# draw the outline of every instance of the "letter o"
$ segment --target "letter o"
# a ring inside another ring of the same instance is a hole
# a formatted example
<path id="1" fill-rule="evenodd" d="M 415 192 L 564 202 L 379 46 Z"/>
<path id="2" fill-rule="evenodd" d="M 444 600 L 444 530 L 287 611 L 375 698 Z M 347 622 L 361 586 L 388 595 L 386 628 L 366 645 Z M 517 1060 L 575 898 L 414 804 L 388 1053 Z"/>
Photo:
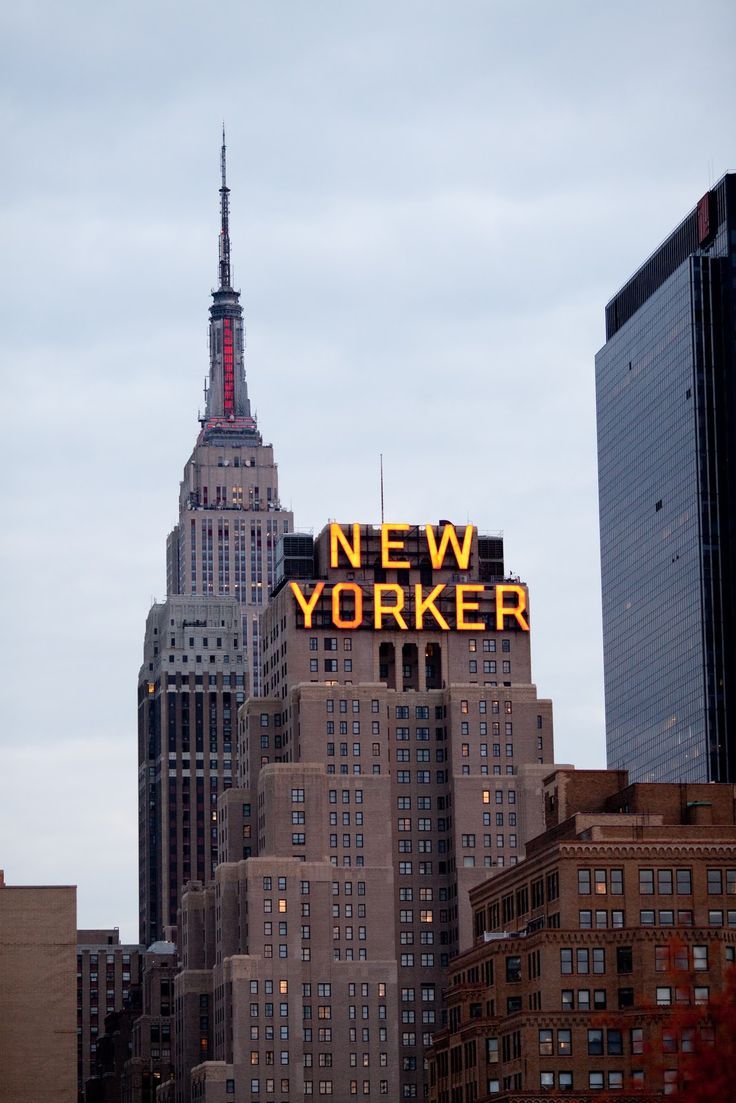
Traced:
<path id="1" fill-rule="evenodd" d="M 355 629 L 361 624 L 363 617 L 363 596 L 361 587 L 356 583 L 352 582 L 336 583 L 332 591 L 332 620 L 335 627 L 342 629 Z M 350 592 L 354 594 L 355 600 L 355 614 L 352 620 L 343 619 L 340 610 L 340 597 L 343 592 Z"/>

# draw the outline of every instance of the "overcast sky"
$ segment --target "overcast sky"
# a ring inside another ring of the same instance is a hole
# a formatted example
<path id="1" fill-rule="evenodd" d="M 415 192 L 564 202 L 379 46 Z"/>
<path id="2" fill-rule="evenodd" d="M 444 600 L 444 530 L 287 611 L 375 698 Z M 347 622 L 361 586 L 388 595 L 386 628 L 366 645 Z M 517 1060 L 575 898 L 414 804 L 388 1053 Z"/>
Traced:
<path id="1" fill-rule="evenodd" d="M 0 862 L 9 883 L 77 883 L 80 926 L 120 926 L 124 939 L 137 940 L 136 686 L 147 609 L 165 594 L 165 536 L 176 519 L 179 478 L 195 439 L 207 359 L 207 312 L 216 272 L 220 125 L 227 122 L 234 266 L 246 310 L 248 385 L 264 438 L 276 446 L 282 500 L 294 510 L 297 527 L 319 530 L 327 520 L 379 520 L 378 455 L 384 452 L 387 519 L 422 523 L 444 517 L 505 533 L 507 566 L 531 586 L 534 681 L 554 703 L 556 759 L 590 767 L 605 766 L 593 360 L 604 339 L 604 304 L 714 181 L 736 165 L 734 49 L 736 6 L 719 0 L 636 2 L 348 2 L 92 3 L 25 0 L 0 12 L 0 73 L 3 168 L 0 174 L 0 361 L 3 375 L 0 714 Z"/>

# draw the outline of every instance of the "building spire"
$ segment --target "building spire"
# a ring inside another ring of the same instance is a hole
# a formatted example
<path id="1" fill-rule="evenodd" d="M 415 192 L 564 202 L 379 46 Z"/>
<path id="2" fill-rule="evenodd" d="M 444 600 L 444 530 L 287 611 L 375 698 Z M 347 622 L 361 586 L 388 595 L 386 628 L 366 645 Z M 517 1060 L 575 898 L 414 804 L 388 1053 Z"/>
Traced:
<path id="1" fill-rule="evenodd" d="M 239 292 L 233 288 L 229 228 L 229 193 L 226 177 L 226 148 L 225 129 L 223 123 L 221 153 L 221 225 L 219 239 L 219 262 L 218 285 L 212 292 L 213 303 L 210 307 L 210 328 L 209 339 L 210 367 L 204 416 L 200 417 L 206 439 L 224 439 L 223 433 L 232 441 L 237 437 L 251 441 L 260 440 L 255 420 L 251 414 L 244 364 L 245 330 Z"/>
<path id="2" fill-rule="evenodd" d="M 220 190 L 221 208 L 221 227 L 219 241 L 219 288 L 222 290 L 231 288 L 230 240 L 229 235 L 229 189 L 226 183 L 226 153 L 225 128 L 223 123 L 221 154 L 221 186 Z"/>

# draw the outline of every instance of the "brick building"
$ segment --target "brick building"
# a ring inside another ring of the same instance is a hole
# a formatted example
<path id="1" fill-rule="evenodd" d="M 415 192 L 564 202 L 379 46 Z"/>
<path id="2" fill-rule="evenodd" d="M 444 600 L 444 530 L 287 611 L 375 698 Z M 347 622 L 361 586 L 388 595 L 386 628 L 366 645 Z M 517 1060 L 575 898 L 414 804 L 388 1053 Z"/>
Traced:
<path id="1" fill-rule="evenodd" d="M 94 1067 L 98 1040 L 104 1032 L 106 1015 L 123 1009 L 129 1000 L 131 989 L 140 983 L 140 962 L 143 946 L 121 944 L 118 928 L 109 929 L 81 930 L 77 932 L 77 1071 L 79 1100 L 83 1099 L 85 1083 L 91 1075 Z"/>
<path id="2" fill-rule="evenodd" d="M 261 619 L 261 681 L 267 696 L 248 698 L 238 713 L 237 784 L 221 795 L 218 807 L 219 862 L 212 882 L 191 884 L 184 892 L 178 928 L 183 969 L 176 981 L 176 1101 L 221 1100 L 231 1084 L 239 1100 L 291 1100 L 309 1095 L 384 1095 L 392 1099 L 423 1098 L 425 1087 L 424 1052 L 441 1020 L 447 965 L 473 932 L 467 889 L 522 858 L 524 841 L 543 830 L 542 778 L 552 763 L 552 709 L 531 683 L 528 593 L 519 580 L 504 579 L 502 540 L 442 522 L 439 526 L 328 526 L 318 538 L 286 535 L 277 556 L 281 574 Z M 284 552 L 297 540 L 299 556 Z"/>
<path id="3" fill-rule="evenodd" d="M 447 996 L 448 1025 L 435 1036 L 430 1056 L 430 1100 L 434 1103 L 468 1103 L 540 1099 L 540 1093 L 573 1092 L 575 1099 L 591 1099 L 604 1090 L 668 1093 L 677 1083 L 679 1056 L 692 1049 L 693 1039 L 673 1030 L 670 1019 L 678 1009 L 708 1003 L 711 993 L 719 991 L 736 953 L 736 788 L 725 784 L 628 784 L 626 771 L 564 771 L 553 772 L 545 781 L 546 832 L 528 844 L 526 860 L 472 890 L 473 946 L 451 963 Z"/>
<path id="4" fill-rule="evenodd" d="M 8 886 L 0 869 L 0 1052 L 2 1064 L 0 1071 L 0 1102 L 12 1103 L 22 1100 L 32 1103 L 72 1103 L 76 1096 L 75 1006 L 74 993 L 76 914 L 76 887 Z"/>
<path id="5" fill-rule="evenodd" d="M 124 958 L 129 957 L 130 977 L 138 975 L 138 982 L 125 989 L 124 1003 L 112 1011 L 111 987 L 107 989 L 107 1013 L 104 1019 L 104 1031 L 95 1036 L 96 1042 L 91 1061 L 92 1074 L 85 1084 L 86 1103 L 155 1103 L 157 1089 L 171 1078 L 173 1071 L 174 980 L 179 965 L 174 943 L 159 941 L 144 950 L 140 947 L 118 947 L 121 951 L 119 964 L 115 959 L 112 945 L 103 955 L 104 945 L 97 954 L 100 969 L 104 965 L 111 980 L 113 970 L 120 964 L 126 974 Z M 79 932 L 89 935 L 107 932 Z"/>

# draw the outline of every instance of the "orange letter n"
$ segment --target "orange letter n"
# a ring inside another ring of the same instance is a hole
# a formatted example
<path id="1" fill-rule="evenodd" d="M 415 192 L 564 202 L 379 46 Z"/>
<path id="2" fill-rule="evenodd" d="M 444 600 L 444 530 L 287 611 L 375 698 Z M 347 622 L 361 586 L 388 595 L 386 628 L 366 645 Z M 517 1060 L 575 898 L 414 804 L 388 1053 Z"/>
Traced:
<path id="1" fill-rule="evenodd" d="M 352 525 L 353 535 L 353 542 L 351 546 L 340 525 L 336 523 L 330 523 L 330 568 L 338 568 L 339 546 L 343 550 L 351 566 L 355 568 L 360 568 L 361 535 L 360 530 L 360 525 L 356 523 Z"/>

